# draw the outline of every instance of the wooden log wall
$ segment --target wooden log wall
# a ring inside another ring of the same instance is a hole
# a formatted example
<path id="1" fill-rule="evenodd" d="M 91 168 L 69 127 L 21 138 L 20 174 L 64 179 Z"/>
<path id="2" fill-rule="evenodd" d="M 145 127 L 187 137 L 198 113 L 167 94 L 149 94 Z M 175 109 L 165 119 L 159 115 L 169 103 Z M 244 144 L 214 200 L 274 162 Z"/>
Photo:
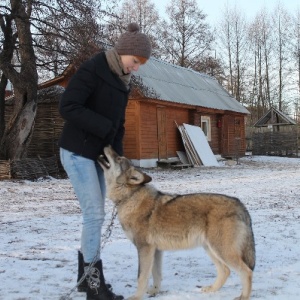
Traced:
<path id="1" fill-rule="evenodd" d="M 32 158 L 37 157 L 47 157 L 55 155 L 59 158 L 59 148 L 57 143 L 61 133 L 63 126 L 64 122 L 59 114 L 58 109 L 58 102 L 51 102 L 49 103 L 43 103 L 39 104 L 32 139 L 27 152 L 27 156 Z"/>

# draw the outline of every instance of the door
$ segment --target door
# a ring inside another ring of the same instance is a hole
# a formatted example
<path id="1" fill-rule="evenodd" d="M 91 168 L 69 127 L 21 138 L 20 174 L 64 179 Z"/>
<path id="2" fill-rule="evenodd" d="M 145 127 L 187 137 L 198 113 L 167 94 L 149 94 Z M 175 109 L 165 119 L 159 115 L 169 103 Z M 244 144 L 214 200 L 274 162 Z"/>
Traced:
<path id="1" fill-rule="evenodd" d="M 158 149 L 158 159 L 166 159 L 167 157 L 167 149 L 166 130 L 166 114 L 165 107 L 157 107 L 157 129 Z"/>
<path id="2" fill-rule="evenodd" d="M 230 118 L 227 117 L 229 116 L 223 116 L 222 120 L 221 131 L 222 129 L 221 144 L 221 153 L 223 157 L 229 156 L 230 151 L 229 150 L 229 126 Z"/>
<path id="3" fill-rule="evenodd" d="M 242 127 L 243 117 L 237 116 L 225 116 L 223 117 L 222 128 L 222 155 L 225 157 L 235 157 L 239 156 L 243 149 L 242 131 Z"/>
<path id="4" fill-rule="evenodd" d="M 234 120 L 234 140 L 235 138 L 234 144 L 234 148 L 235 154 L 237 158 L 241 156 L 243 152 L 243 148 L 242 131 L 242 126 L 243 118 L 241 117 L 235 117 Z"/>

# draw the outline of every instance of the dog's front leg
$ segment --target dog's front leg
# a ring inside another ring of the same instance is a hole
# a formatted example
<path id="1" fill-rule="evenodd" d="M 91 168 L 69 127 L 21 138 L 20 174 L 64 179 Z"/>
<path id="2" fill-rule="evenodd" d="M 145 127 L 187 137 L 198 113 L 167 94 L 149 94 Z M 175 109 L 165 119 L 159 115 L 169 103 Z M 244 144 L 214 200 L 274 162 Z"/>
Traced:
<path id="1" fill-rule="evenodd" d="M 144 245 L 140 247 L 137 245 L 139 263 L 138 276 L 138 283 L 137 290 L 134 296 L 131 297 L 127 299 L 130 300 L 141 300 L 144 294 L 146 293 L 149 279 L 153 264 L 155 251 L 155 247 L 148 245 Z"/>
<path id="2" fill-rule="evenodd" d="M 154 261 L 152 271 L 153 281 L 153 285 L 150 289 L 149 287 L 148 294 L 150 294 L 152 296 L 154 296 L 159 293 L 161 287 L 162 273 L 162 251 L 161 251 L 157 249 L 155 250 Z"/>

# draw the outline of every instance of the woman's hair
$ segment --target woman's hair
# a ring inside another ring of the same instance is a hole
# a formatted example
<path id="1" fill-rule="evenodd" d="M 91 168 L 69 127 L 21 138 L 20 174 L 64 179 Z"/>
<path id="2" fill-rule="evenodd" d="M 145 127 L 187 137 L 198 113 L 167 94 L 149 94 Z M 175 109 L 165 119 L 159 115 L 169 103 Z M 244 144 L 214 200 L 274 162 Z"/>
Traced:
<path id="1" fill-rule="evenodd" d="M 139 56 L 135 56 L 140 62 L 142 65 L 146 63 L 148 59 L 144 57 Z"/>

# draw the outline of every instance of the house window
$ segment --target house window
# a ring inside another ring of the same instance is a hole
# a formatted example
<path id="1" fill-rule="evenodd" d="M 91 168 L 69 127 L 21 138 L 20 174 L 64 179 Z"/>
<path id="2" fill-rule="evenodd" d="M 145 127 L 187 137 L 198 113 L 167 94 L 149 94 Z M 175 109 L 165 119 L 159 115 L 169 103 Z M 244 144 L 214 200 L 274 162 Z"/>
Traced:
<path id="1" fill-rule="evenodd" d="M 201 116 L 201 128 L 205 135 L 208 141 L 211 141 L 211 124 L 210 117 L 208 116 Z"/>

